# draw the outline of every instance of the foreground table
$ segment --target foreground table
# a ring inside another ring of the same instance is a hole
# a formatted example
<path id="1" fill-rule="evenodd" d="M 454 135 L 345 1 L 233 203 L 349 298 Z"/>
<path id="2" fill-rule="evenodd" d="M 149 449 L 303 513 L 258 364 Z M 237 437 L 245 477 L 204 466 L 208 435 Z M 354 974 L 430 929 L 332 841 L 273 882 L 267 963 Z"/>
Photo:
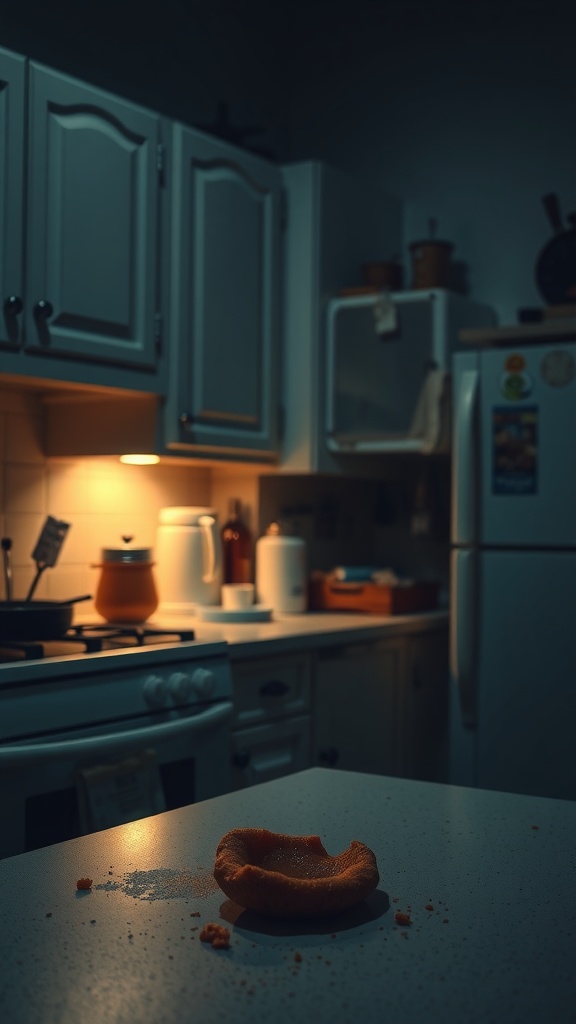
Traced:
<path id="1" fill-rule="evenodd" d="M 81 1021 L 135 1024 L 163 1024 L 313 1020 L 315 1024 L 443 1022 L 540 1024 L 547 1019 L 559 1024 L 576 1021 L 576 804 L 314 768 L 288 778 L 0 862 L 0 1019 L 8 1024 L 77 1024 Z M 308 925 L 266 921 L 236 907 L 215 886 L 211 873 L 216 845 L 223 832 L 239 826 L 261 826 L 291 834 L 319 834 L 329 853 L 338 853 L 357 838 L 376 852 L 381 878 L 379 888 L 365 904 L 335 919 Z M 198 939 L 203 923 L 226 922 L 231 930 L 231 949 L 215 950 Z M 93 881 L 90 891 L 77 891 L 76 881 L 86 875 Z M 397 911 L 411 914 L 409 926 L 395 922 Z"/>

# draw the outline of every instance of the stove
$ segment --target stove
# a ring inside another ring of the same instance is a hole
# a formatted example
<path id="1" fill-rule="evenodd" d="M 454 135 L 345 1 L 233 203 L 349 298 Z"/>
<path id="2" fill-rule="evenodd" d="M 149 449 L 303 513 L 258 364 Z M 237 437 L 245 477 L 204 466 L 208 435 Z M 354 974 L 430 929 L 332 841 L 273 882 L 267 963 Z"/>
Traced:
<path id="1" fill-rule="evenodd" d="M 193 630 L 172 630 L 147 626 L 89 624 L 73 627 L 57 641 L 3 642 L 0 651 L 0 819 L 14 824 L 0 834 L 0 857 L 11 855 L 222 794 L 231 788 L 230 734 L 233 709 L 233 688 L 227 643 L 196 641 Z"/>

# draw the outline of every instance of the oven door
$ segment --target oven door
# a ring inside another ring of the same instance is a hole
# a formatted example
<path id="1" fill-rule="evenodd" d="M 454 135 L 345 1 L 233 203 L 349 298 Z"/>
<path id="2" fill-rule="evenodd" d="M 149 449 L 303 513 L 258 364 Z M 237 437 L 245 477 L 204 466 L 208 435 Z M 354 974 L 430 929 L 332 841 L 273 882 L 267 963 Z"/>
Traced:
<path id="1" fill-rule="evenodd" d="M 0 746 L 0 816 L 5 825 L 0 834 L 0 858 L 21 853 L 216 796 L 230 791 L 230 731 L 233 706 L 228 700 L 166 720 L 155 720 L 156 716 L 56 733 Z"/>

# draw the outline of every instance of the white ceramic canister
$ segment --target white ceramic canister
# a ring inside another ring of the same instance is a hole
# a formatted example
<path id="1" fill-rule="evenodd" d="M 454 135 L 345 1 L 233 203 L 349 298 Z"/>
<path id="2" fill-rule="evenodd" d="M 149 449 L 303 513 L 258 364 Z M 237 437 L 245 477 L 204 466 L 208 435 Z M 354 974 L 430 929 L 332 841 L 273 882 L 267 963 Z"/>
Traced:
<path id="1" fill-rule="evenodd" d="M 157 581 L 161 611 L 167 614 L 192 613 L 197 605 L 219 605 L 222 580 L 222 546 L 217 513 L 213 508 L 196 506 L 173 506 L 160 509 L 156 543 Z"/>
<path id="2" fill-rule="evenodd" d="M 307 582 L 306 549 L 304 540 L 300 537 L 282 534 L 278 524 L 272 522 L 264 536 L 260 537 L 256 544 L 256 595 L 258 603 L 267 606 L 280 613 L 300 613 L 307 610 Z"/>

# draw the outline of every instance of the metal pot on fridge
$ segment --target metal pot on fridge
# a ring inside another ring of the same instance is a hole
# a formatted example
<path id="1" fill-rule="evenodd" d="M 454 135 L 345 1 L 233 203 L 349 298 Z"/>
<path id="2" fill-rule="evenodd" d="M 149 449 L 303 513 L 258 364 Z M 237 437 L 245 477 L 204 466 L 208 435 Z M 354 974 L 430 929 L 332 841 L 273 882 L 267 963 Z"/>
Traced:
<path id="1" fill-rule="evenodd" d="M 290 532 L 289 527 L 275 522 L 270 524 L 265 533 L 256 543 L 256 594 L 258 603 L 272 608 L 275 612 L 293 614 L 305 612 L 307 607 L 307 580 L 306 549 L 304 540 Z"/>

